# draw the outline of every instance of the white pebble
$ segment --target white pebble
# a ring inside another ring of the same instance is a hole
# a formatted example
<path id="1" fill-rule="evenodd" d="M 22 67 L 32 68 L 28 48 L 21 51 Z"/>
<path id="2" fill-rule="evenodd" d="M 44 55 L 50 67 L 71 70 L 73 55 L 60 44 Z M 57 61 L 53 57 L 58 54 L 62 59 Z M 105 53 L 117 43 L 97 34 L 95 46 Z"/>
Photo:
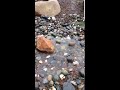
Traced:
<path id="1" fill-rule="evenodd" d="M 49 20 L 52 18 L 48 17 Z"/>
<path id="2" fill-rule="evenodd" d="M 70 39 L 69 40 L 71 39 L 68 35 L 66 39 Z"/>
<path id="3" fill-rule="evenodd" d="M 65 79 L 65 76 L 62 74 L 60 74 L 60 78 L 61 80 Z"/>
<path id="4" fill-rule="evenodd" d="M 74 65 L 79 65 L 79 62 L 78 61 L 74 61 L 73 64 Z"/>
<path id="5" fill-rule="evenodd" d="M 50 55 L 49 55 L 47 56 L 46 57 L 46 58 L 50 58 Z"/>
<path id="6" fill-rule="evenodd" d="M 71 81 L 72 84 L 76 86 L 77 86 L 77 83 L 75 81 Z"/>
<path id="7" fill-rule="evenodd" d="M 39 62 L 41 65 L 43 63 L 41 59 Z"/>
<path id="8" fill-rule="evenodd" d="M 44 61 L 47 63 L 47 60 Z"/>
<path id="9" fill-rule="evenodd" d="M 56 20 L 56 18 L 54 17 L 52 17 L 52 20 Z"/>
<path id="10" fill-rule="evenodd" d="M 55 68 L 53 67 L 50 69 L 53 70 Z"/>
<path id="11" fill-rule="evenodd" d="M 74 59 L 77 59 L 77 57 L 74 57 Z"/>
<path id="12" fill-rule="evenodd" d="M 53 85 L 52 90 L 56 90 L 56 89 Z"/>
<path id="13" fill-rule="evenodd" d="M 64 56 L 68 55 L 68 53 L 64 53 Z"/>
<path id="14" fill-rule="evenodd" d="M 70 72 L 73 71 L 73 68 L 70 68 L 69 70 Z"/>
<path id="15" fill-rule="evenodd" d="M 35 74 L 35 77 L 37 77 L 37 74 Z"/>
<path id="16" fill-rule="evenodd" d="M 47 68 L 42 69 L 45 71 L 47 71 Z"/>

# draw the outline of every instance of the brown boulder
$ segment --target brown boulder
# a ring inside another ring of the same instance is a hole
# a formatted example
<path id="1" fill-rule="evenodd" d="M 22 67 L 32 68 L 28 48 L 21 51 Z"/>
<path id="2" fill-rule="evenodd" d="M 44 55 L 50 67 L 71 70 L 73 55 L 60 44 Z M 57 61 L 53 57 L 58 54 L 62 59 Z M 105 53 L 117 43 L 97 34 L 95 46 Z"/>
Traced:
<path id="1" fill-rule="evenodd" d="M 40 36 L 37 36 L 36 48 L 41 51 L 52 53 L 55 51 L 55 48 L 51 40 L 47 39 L 42 35 L 38 35 Z"/>

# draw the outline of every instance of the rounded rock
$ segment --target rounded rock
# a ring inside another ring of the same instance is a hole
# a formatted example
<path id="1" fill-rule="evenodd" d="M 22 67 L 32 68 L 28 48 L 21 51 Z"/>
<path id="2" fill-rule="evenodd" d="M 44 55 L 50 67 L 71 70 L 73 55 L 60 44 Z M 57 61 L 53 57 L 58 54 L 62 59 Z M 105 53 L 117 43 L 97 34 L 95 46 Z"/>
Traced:
<path id="1" fill-rule="evenodd" d="M 79 62 L 78 61 L 74 61 L 73 64 L 74 65 L 79 65 Z"/>
<path id="2" fill-rule="evenodd" d="M 72 56 L 68 56 L 67 59 L 68 63 L 73 63 L 74 59 Z"/>
<path id="3" fill-rule="evenodd" d="M 58 81 L 59 80 L 59 76 L 57 74 L 53 76 L 54 81 Z"/>
<path id="4" fill-rule="evenodd" d="M 69 45 L 70 46 L 74 46 L 75 44 L 75 42 L 69 42 L 68 46 Z"/>
<path id="5" fill-rule="evenodd" d="M 63 74 L 59 74 L 61 75 L 59 76 L 61 80 L 65 79 L 65 76 Z"/>
<path id="6" fill-rule="evenodd" d="M 49 83 L 48 82 L 47 78 L 44 78 L 43 80 L 43 84 Z"/>
<path id="7" fill-rule="evenodd" d="M 49 86 L 53 86 L 54 84 L 54 82 L 52 80 L 49 82 Z"/>
<path id="8" fill-rule="evenodd" d="M 61 42 L 61 40 L 56 40 L 56 43 L 60 44 Z"/>
<path id="9" fill-rule="evenodd" d="M 65 76 L 69 74 L 67 70 L 63 69 L 62 69 L 61 73 L 65 75 Z"/>
<path id="10" fill-rule="evenodd" d="M 48 75 L 47 80 L 50 81 L 52 80 L 52 75 Z"/>

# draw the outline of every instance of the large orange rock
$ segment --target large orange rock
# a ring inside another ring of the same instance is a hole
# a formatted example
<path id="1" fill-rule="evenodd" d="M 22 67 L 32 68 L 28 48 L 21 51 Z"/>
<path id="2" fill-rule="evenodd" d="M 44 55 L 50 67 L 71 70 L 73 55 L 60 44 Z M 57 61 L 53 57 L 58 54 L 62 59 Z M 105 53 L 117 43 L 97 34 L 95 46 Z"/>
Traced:
<path id="1" fill-rule="evenodd" d="M 37 36 L 37 40 L 36 47 L 38 50 L 52 53 L 55 51 L 55 48 L 51 40 L 50 40 L 46 38 L 42 35 L 38 35 L 40 36 Z"/>

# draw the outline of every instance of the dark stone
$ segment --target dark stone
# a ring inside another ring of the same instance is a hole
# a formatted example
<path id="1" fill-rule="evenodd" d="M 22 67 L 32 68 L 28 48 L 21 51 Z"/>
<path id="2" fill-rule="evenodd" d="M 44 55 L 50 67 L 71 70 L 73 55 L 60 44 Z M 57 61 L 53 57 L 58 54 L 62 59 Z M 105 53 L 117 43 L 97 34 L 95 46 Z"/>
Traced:
<path id="1" fill-rule="evenodd" d="M 72 56 L 68 56 L 67 59 L 68 63 L 73 63 L 74 59 Z"/>
<path id="2" fill-rule="evenodd" d="M 64 82 L 63 85 L 63 90 L 75 90 L 75 87 L 69 82 Z"/>
<path id="3" fill-rule="evenodd" d="M 57 90 L 62 90 L 62 88 L 58 85 L 55 86 Z"/>
<path id="4" fill-rule="evenodd" d="M 83 39 L 80 43 L 81 47 L 85 47 L 85 41 Z"/>
<path id="5" fill-rule="evenodd" d="M 81 80 L 80 79 L 76 79 L 76 82 L 78 86 L 81 82 Z"/>

